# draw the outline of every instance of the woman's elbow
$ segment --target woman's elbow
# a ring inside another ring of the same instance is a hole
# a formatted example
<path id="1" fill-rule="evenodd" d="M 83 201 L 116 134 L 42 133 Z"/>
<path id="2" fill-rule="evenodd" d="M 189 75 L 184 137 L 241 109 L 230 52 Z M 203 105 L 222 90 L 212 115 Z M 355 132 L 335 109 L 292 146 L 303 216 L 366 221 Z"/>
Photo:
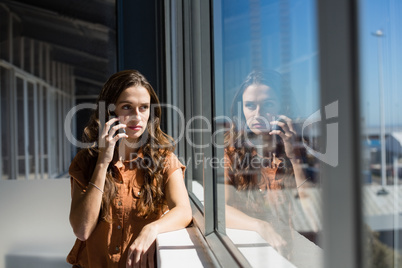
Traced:
<path id="1" fill-rule="evenodd" d="M 75 235 L 77 238 L 78 239 L 82 241 L 86 241 L 89 237 L 90 236 L 90 232 L 89 232 L 85 230 L 82 229 L 84 228 L 74 228 L 73 226 L 73 231 Z"/>
<path id="2" fill-rule="evenodd" d="M 80 223 L 78 222 L 70 215 L 70 225 L 72 226 L 73 232 L 78 239 L 82 241 L 86 241 L 89 237 L 91 233 L 91 231 Z"/>
<path id="3" fill-rule="evenodd" d="M 185 208 L 183 218 L 185 222 L 186 227 L 187 226 L 191 223 L 192 219 L 192 211 L 191 206 L 189 206 Z"/>
<path id="4" fill-rule="evenodd" d="M 74 233 L 78 240 L 85 242 L 89 237 L 89 236 L 84 234 L 84 233 L 74 231 Z"/>

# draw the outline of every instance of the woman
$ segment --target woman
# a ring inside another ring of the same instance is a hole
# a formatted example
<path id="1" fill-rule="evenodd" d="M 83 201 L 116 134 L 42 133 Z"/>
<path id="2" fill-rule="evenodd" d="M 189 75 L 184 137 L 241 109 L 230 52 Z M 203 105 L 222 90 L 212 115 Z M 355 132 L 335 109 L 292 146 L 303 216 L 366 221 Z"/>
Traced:
<path id="1" fill-rule="evenodd" d="M 226 223 L 228 228 L 255 230 L 274 247 L 279 249 L 287 243 L 283 236 L 283 230 L 291 226 L 291 217 L 292 209 L 288 194 L 283 190 L 288 189 L 296 189 L 306 186 L 306 179 L 300 163 L 300 151 L 295 149 L 293 145 L 296 137 L 296 133 L 291 119 L 283 114 L 285 112 L 280 105 L 280 76 L 273 72 L 266 73 L 258 72 L 252 72 L 243 83 L 235 95 L 232 107 L 232 119 L 230 131 L 225 136 L 225 160 L 226 165 L 225 172 L 226 194 Z"/>
<path id="2" fill-rule="evenodd" d="M 185 167 L 179 162 L 173 151 L 172 138 L 162 132 L 160 128 L 161 110 L 158 99 L 152 87 L 142 74 L 134 70 L 125 70 L 112 75 L 105 84 L 97 100 L 97 107 L 84 131 L 84 140 L 95 144 L 90 148 L 81 150 L 72 161 L 69 171 L 72 185 L 72 198 L 70 214 L 70 222 L 77 240 L 66 260 L 76 267 L 88 268 L 95 267 L 155 267 L 155 239 L 158 234 L 186 227 L 190 223 L 192 215 L 187 192 L 183 180 Z M 114 117 L 103 124 L 105 117 L 109 118 Z"/>

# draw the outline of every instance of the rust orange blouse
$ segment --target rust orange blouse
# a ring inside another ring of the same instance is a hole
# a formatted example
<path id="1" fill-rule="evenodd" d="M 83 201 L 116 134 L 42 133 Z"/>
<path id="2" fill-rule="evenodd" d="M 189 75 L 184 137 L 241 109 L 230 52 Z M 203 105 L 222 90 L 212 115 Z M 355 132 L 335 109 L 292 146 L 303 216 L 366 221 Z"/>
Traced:
<path id="1" fill-rule="evenodd" d="M 224 173 L 226 186 L 235 189 L 232 191 L 227 191 L 227 204 L 253 217 L 265 220 L 273 215 L 278 218 L 280 215 L 275 215 L 280 206 L 285 206 L 290 203 L 284 189 L 296 188 L 296 182 L 294 176 L 278 177 L 277 174 L 282 165 L 283 160 L 275 157 L 267 158 L 264 160 L 269 160 L 261 168 L 253 170 L 254 169 L 244 168 L 244 170 L 235 170 L 233 166 L 233 162 L 229 155 L 233 153 L 234 149 L 230 148 L 225 150 L 225 168 Z M 245 175 L 249 175 L 253 187 L 247 189 L 241 190 L 235 179 L 236 174 L 242 173 Z M 252 165 L 253 160 L 249 160 L 249 164 Z M 241 163 L 241 164 L 245 165 L 244 158 Z M 257 155 L 255 151 L 252 155 L 253 156 Z M 255 162 L 253 163 L 256 165 L 259 163 Z M 263 157 L 260 161 L 264 159 Z"/>
<path id="2" fill-rule="evenodd" d="M 162 216 L 168 209 L 166 206 L 159 215 L 150 216 L 145 219 L 139 215 L 137 208 L 138 193 L 143 182 L 144 175 L 137 165 L 142 156 L 139 152 L 138 157 L 130 161 L 119 161 L 114 164 L 119 176 L 116 176 L 116 184 L 118 189 L 118 193 L 111 205 L 111 223 L 100 220 L 90 237 L 85 241 L 81 241 L 77 239 L 67 258 L 68 263 L 84 268 L 91 268 L 114 267 L 125 268 L 127 259 L 128 249 L 145 225 L 156 220 Z M 91 158 L 84 149 L 76 155 L 71 164 L 69 170 L 72 185 L 73 180 L 85 191 L 91 178 L 96 163 L 96 159 Z M 184 175 L 185 168 L 174 154 L 170 153 L 165 160 L 165 166 L 163 171 L 164 183 L 166 184 L 170 175 L 178 169 L 182 169 Z"/>

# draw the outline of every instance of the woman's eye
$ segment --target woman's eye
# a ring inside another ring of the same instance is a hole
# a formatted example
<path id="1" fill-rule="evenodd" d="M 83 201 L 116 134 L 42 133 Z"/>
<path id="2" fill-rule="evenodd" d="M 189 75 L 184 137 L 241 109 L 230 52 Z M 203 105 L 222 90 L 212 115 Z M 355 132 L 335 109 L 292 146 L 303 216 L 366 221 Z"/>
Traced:
<path id="1" fill-rule="evenodd" d="M 148 109 L 150 107 L 148 105 L 144 105 L 139 108 L 144 111 Z"/>
<path id="2" fill-rule="evenodd" d="M 273 104 L 271 103 L 264 103 L 263 107 L 265 108 L 269 108 L 273 107 Z"/>
<path id="3" fill-rule="evenodd" d="M 252 110 L 256 109 L 256 105 L 251 103 L 246 103 L 245 106 L 247 108 L 251 110 Z"/>
<path id="4" fill-rule="evenodd" d="M 275 103 L 273 102 L 266 102 L 264 105 L 264 107 L 269 108 L 271 108 L 275 106 Z"/>
<path id="5" fill-rule="evenodd" d="M 121 109 L 125 110 L 129 110 L 131 107 L 129 105 L 125 105 L 121 107 L 123 108 Z"/>

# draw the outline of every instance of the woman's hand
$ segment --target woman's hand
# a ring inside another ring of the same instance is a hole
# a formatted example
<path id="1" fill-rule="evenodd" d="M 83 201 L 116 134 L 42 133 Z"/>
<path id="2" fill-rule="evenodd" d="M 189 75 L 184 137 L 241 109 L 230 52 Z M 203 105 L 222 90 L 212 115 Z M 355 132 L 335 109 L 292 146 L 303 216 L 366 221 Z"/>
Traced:
<path id="1" fill-rule="evenodd" d="M 281 253 L 282 253 L 283 249 L 286 245 L 286 241 L 282 238 L 282 236 L 278 234 L 272 226 L 272 225 L 267 222 L 263 221 L 261 221 L 259 225 L 259 227 L 257 231 L 262 237 L 265 240 L 276 250 Z"/>
<path id="2" fill-rule="evenodd" d="M 129 248 L 127 261 L 126 264 L 126 268 L 147 267 L 155 267 L 154 261 L 155 249 L 156 245 L 155 244 L 155 240 L 157 235 L 157 231 L 153 224 L 149 224 L 144 227 L 138 236 Z"/>
<path id="3" fill-rule="evenodd" d="M 273 129 L 269 134 L 271 135 L 275 135 L 273 134 L 279 135 L 282 139 L 284 143 L 285 151 L 286 156 L 291 159 L 295 158 L 295 154 L 293 144 L 295 138 L 297 134 L 293 127 L 292 120 L 284 115 L 280 115 L 278 119 L 278 120 L 270 122 L 270 124 L 274 126 L 274 131 Z M 276 126 L 277 126 L 281 129 L 275 128 L 275 127 Z"/>
<path id="4" fill-rule="evenodd" d="M 119 139 L 129 137 L 124 133 L 120 133 L 116 134 L 117 131 L 126 127 L 126 124 L 119 124 L 115 126 L 111 127 L 114 123 L 119 122 L 119 118 L 114 118 L 106 122 L 101 134 L 99 138 L 99 148 L 98 163 L 100 162 L 105 164 L 109 164 L 113 160 L 114 150 L 116 144 Z"/>

